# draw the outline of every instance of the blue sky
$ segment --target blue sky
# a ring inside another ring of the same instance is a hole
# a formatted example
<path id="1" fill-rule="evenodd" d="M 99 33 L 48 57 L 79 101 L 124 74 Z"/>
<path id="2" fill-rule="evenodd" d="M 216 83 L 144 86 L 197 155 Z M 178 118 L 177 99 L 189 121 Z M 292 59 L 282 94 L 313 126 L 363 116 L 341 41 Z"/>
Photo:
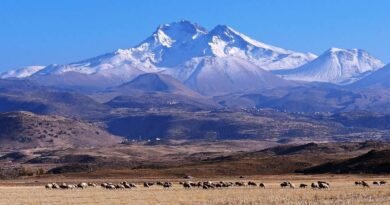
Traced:
<path id="1" fill-rule="evenodd" d="M 209 29 L 218 24 L 228 25 L 245 34 L 257 40 L 273 45 L 293 50 L 319 54 L 331 47 L 352 48 L 363 48 L 386 63 L 390 63 L 390 1 L 384 0 L 369 1 L 365 0 L 253 0 L 129 0 L 66 0 L 62 1 L 44 0 L 0 0 L 0 71 L 28 65 L 45 65 L 53 63 L 67 63 L 91 57 L 118 49 L 131 47 L 143 40 L 153 32 L 158 25 L 184 19 L 195 22 Z"/>

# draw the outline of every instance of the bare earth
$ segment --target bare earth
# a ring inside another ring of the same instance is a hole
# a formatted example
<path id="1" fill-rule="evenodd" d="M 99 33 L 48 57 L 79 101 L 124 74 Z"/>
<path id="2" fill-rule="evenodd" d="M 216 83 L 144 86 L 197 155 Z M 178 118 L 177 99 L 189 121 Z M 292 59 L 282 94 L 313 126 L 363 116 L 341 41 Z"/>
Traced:
<path id="1" fill-rule="evenodd" d="M 41 185 L 27 185 L 20 182 L 22 181 L 0 181 L 0 204 L 30 204 L 34 205 L 39 204 L 147 204 L 261 204 L 271 204 L 280 205 L 287 204 L 291 205 L 316 204 L 342 205 L 373 204 L 390 204 L 390 185 L 378 186 L 373 186 L 371 181 L 381 180 L 390 181 L 390 176 L 358 176 L 354 175 L 334 176 L 328 176 L 324 175 L 316 176 L 289 176 L 259 176 L 251 178 L 240 179 L 234 178 L 192 179 L 192 181 L 198 181 L 209 180 L 218 181 L 222 180 L 227 181 L 247 181 L 252 180 L 265 183 L 267 189 L 243 187 L 243 188 L 236 187 L 211 190 L 206 190 L 195 188 L 186 191 L 177 181 L 185 181 L 180 179 L 173 180 L 174 184 L 173 188 L 164 190 L 163 188 L 155 186 L 149 188 L 145 188 L 140 185 L 142 181 L 126 179 L 126 181 L 132 181 L 137 182 L 138 188 L 129 190 L 107 190 L 100 187 L 93 188 L 69 190 L 47 190 Z M 289 180 L 296 185 L 303 183 L 309 184 L 313 181 L 320 180 L 325 180 L 331 183 L 331 187 L 329 190 L 295 189 L 282 189 L 279 185 L 282 180 Z M 365 180 L 370 183 L 371 188 L 364 188 L 354 185 L 354 180 Z M 122 179 L 109 179 L 113 182 L 118 182 Z M 97 179 L 93 181 L 99 183 L 103 181 L 102 179 Z M 154 179 L 148 179 L 150 182 Z"/>

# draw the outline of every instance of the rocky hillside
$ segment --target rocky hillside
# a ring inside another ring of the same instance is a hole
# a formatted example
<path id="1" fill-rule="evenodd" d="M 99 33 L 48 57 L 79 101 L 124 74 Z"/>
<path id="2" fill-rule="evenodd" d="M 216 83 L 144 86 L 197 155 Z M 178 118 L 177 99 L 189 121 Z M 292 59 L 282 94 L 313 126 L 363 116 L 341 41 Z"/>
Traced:
<path id="1" fill-rule="evenodd" d="M 121 138 L 109 134 L 105 131 L 94 125 L 80 121 L 57 116 L 45 116 L 37 115 L 27 112 L 9 112 L 9 113 L 0 113 L 0 149 L 7 150 L 26 148 L 34 148 L 38 147 L 42 148 L 47 147 L 92 147 L 115 144 L 120 142 Z"/>

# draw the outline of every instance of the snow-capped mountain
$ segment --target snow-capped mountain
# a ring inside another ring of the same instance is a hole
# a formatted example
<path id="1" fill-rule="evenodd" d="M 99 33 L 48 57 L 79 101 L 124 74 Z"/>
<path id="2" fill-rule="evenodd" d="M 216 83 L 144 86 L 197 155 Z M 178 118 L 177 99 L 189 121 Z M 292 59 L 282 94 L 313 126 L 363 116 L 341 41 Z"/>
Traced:
<path id="1" fill-rule="evenodd" d="M 268 45 L 254 40 L 238 32 L 227 26 L 217 26 L 209 32 L 204 28 L 188 21 L 181 21 L 170 24 L 166 24 L 159 26 L 153 34 L 134 48 L 119 50 L 90 59 L 66 65 L 51 65 L 34 74 L 41 75 L 59 74 L 67 72 L 75 72 L 87 74 L 95 74 L 97 73 L 105 75 L 116 74 L 123 74 L 134 68 L 147 72 L 154 72 L 180 65 L 193 58 L 206 57 L 226 57 L 231 56 L 245 59 L 266 70 L 283 69 L 290 69 L 304 64 L 314 59 L 316 56 L 312 54 L 305 54 L 291 51 Z"/>
<path id="2" fill-rule="evenodd" d="M 11 70 L 1 74 L 0 77 L 1 79 L 10 78 L 24 78 L 28 77 L 41 70 L 46 67 L 44 66 L 26 66 L 28 67 L 18 68 L 20 69 Z"/>
<path id="3" fill-rule="evenodd" d="M 219 57 L 229 57 L 231 56 L 243 59 L 249 61 L 266 70 L 292 69 L 311 61 L 317 57 L 313 54 L 309 53 L 305 54 L 291 51 L 265 44 L 261 42 L 254 40 L 243 34 L 227 26 L 219 25 L 212 30 L 201 40 L 205 41 L 208 46 L 204 46 L 212 56 Z"/>
<path id="4" fill-rule="evenodd" d="M 360 79 L 372 72 L 381 68 L 385 65 L 381 61 L 374 57 L 364 50 L 356 49 L 347 49 L 331 48 L 316 59 L 311 62 L 292 70 L 285 70 L 275 71 L 275 73 L 281 75 L 283 78 L 291 80 L 308 81 L 327 82 L 339 84 L 346 84 L 351 83 Z"/>
<path id="5" fill-rule="evenodd" d="M 316 56 L 312 54 L 306 54 L 295 52 L 272 46 L 256 41 L 242 34 L 227 26 L 217 26 L 210 31 L 187 20 L 159 26 L 152 35 L 133 48 L 119 50 L 89 59 L 65 65 L 50 65 L 24 76 L 53 85 L 59 82 L 65 85 L 85 86 L 88 82 L 87 78 L 91 78 L 93 83 L 99 82 L 99 87 L 114 86 L 127 82 L 144 73 L 162 73 L 170 75 L 200 91 L 221 93 L 229 91 L 249 89 L 261 85 L 265 86 L 264 82 L 270 82 L 274 80 L 278 82 L 283 81 L 264 70 L 285 69 L 291 69 L 304 64 L 313 60 Z M 271 80 L 264 81 L 263 75 L 268 76 Z M 211 82 L 204 79 L 212 79 Z"/>
<path id="6" fill-rule="evenodd" d="M 204 58 L 194 59 L 196 65 L 195 70 L 190 62 L 189 67 L 184 66 L 180 66 L 184 72 L 184 74 L 178 72 L 178 78 L 186 79 L 184 82 L 187 86 L 203 94 L 210 95 L 217 95 L 226 93 L 230 93 L 248 90 L 264 89 L 268 88 L 292 86 L 294 84 L 290 82 L 280 78 L 268 71 L 262 69 L 250 62 L 237 57 L 202 57 Z M 181 78 L 188 73 L 192 73 L 188 76 Z M 187 70 L 191 70 L 191 72 L 186 72 Z"/>

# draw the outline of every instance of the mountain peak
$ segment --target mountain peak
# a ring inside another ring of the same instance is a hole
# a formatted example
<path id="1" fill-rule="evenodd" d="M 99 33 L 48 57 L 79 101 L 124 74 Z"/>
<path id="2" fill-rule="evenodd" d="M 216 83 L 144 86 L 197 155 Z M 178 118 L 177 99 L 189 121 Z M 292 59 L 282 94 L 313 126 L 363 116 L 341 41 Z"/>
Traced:
<path id="1" fill-rule="evenodd" d="M 173 22 L 174 23 L 160 25 L 157 29 L 153 34 L 154 38 L 163 45 L 167 47 L 171 47 L 173 43 L 185 43 L 194 39 L 198 38 L 198 37 L 207 33 L 207 30 L 204 28 L 195 23 L 185 20 L 181 20 L 183 21 Z"/>
<path id="2" fill-rule="evenodd" d="M 287 79 L 294 80 L 310 81 L 325 82 L 340 84 L 347 84 L 360 79 L 370 73 L 384 66 L 382 62 L 368 53 L 367 51 L 360 49 L 352 49 L 330 48 L 317 58 L 311 62 L 293 70 L 282 71 L 276 72 Z"/>

